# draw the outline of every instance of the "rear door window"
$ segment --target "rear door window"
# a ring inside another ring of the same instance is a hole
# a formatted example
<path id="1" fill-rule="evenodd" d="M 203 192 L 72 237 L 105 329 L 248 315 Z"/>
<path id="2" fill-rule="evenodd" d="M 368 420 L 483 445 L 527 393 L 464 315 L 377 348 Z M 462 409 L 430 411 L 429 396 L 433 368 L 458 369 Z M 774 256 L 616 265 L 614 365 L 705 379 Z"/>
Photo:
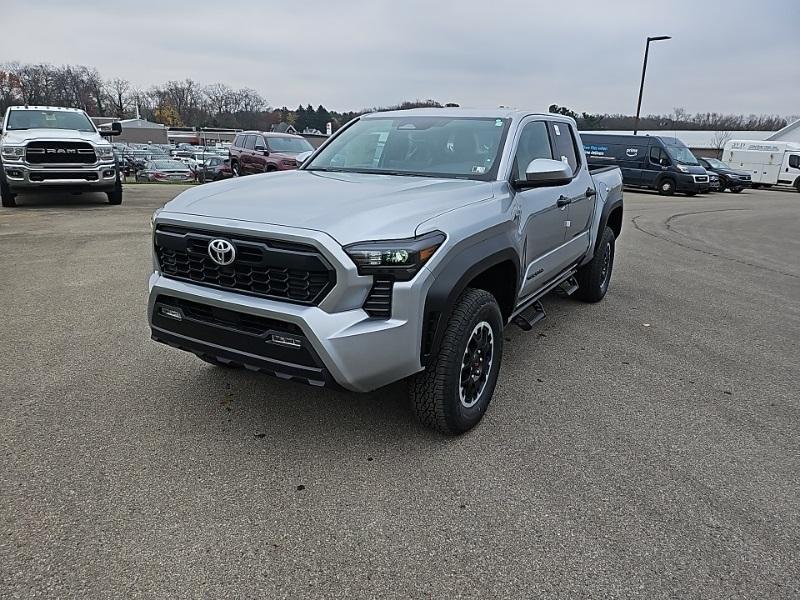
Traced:
<path id="1" fill-rule="evenodd" d="M 580 165 L 576 149 L 576 145 L 572 128 L 569 124 L 565 123 L 550 122 L 551 138 L 553 142 L 553 147 L 556 160 L 560 160 L 568 164 L 572 170 L 573 176 L 577 171 Z"/>
<path id="2" fill-rule="evenodd" d="M 256 135 L 247 135 L 245 140 L 245 144 L 244 146 L 246 149 L 253 150 L 255 146 Z"/>

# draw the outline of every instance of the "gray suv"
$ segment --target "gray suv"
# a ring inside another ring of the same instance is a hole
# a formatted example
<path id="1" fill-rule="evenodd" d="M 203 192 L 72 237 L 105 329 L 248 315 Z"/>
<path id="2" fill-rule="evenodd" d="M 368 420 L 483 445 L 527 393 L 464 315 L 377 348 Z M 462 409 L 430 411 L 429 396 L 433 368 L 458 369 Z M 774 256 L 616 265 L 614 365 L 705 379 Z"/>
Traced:
<path id="1" fill-rule="evenodd" d="M 423 424 L 449 434 L 463 433 L 478 423 L 488 406 L 500 371 L 504 327 L 512 322 L 527 330 L 545 315 L 539 299 L 556 290 L 590 302 L 602 300 L 609 286 L 616 242 L 622 227 L 622 179 L 618 167 L 604 167 L 590 173 L 574 121 L 563 116 L 502 109 L 486 111 L 447 108 L 374 113 L 355 119 L 309 156 L 299 156 L 299 170 L 218 182 L 185 191 L 153 216 L 154 271 L 150 278 L 149 317 L 153 339 L 190 352 L 218 367 L 244 367 L 316 386 L 335 386 L 362 393 L 408 377 L 412 406 Z"/>

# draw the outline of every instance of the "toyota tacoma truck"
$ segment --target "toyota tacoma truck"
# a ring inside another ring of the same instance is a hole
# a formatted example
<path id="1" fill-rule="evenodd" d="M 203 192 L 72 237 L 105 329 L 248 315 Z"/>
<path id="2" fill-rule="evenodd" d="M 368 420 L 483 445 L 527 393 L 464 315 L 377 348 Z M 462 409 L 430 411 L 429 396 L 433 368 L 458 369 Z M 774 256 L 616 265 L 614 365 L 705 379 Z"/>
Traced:
<path id="1" fill-rule="evenodd" d="M 112 146 L 103 136 L 116 135 L 122 131 L 119 123 L 113 123 L 110 130 L 101 133 L 83 110 L 69 108 L 34 106 L 11 106 L 5 112 L 0 133 L 0 198 L 3 207 L 15 207 L 17 193 L 30 191 L 47 192 L 106 192 L 109 204 L 118 205 L 122 203 L 122 186 Z"/>
<path id="2" fill-rule="evenodd" d="M 310 155 L 299 157 L 299 170 L 222 181 L 185 191 L 153 215 L 153 272 L 149 280 L 149 321 L 153 340 L 196 354 L 200 359 L 219 367 L 242 367 L 317 386 L 334 386 L 361 393 L 407 378 L 412 407 L 422 424 L 446 434 L 461 434 L 478 423 L 489 405 L 500 370 L 505 326 L 514 323 L 527 330 L 545 315 L 540 299 L 549 292 L 559 292 L 587 302 L 601 301 L 608 289 L 623 218 L 622 177 L 617 166 L 590 171 L 572 118 L 514 110 L 473 110 L 444 108 L 375 113 L 356 118 Z"/>

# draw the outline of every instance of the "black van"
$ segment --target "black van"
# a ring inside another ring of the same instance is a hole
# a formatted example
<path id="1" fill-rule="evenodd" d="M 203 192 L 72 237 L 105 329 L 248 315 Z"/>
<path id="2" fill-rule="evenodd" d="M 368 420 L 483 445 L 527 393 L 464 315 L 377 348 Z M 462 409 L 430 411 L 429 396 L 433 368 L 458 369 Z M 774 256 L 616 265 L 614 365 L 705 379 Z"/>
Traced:
<path id="1" fill-rule="evenodd" d="M 671 195 L 677 191 L 690 196 L 709 190 L 709 176 L 686 145 L 675 137 L 605 134 L 603 133 L 580 133 L 589 166 L 618 166 L 622 169 L 624 185 L 656 189 L 661 195 Z"/>

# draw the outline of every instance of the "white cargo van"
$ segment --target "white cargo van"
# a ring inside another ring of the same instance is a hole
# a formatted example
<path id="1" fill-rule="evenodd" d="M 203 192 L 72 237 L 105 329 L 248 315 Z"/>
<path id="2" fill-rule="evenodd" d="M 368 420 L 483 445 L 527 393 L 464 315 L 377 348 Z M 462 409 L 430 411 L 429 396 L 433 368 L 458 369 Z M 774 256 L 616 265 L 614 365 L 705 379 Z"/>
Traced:
<path id="1" fill-rule="evenodd" d="M 794 186 L 800 193 L 800 144 L 788 142 L 743 140 L 729 140 L 724 147 L 722 161 L 728 164 L 733 168 L 749 172 L 751 176 L 753 187 L 766 186 L 781 184 Z"/>

